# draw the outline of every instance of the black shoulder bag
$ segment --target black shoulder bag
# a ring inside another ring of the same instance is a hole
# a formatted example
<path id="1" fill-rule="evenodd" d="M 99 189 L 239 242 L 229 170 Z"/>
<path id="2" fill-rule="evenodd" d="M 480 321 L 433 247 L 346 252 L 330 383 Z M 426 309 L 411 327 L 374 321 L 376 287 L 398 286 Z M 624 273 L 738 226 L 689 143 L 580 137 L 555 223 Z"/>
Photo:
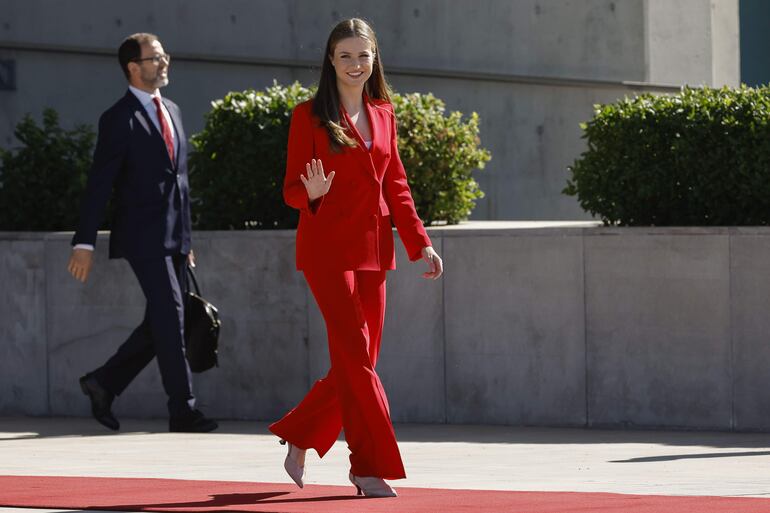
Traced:
<path id="1" fill-rule="evenodd" d="M 187 271 L 194 287 L 194 292 L 188 290 L 185 296 L 185 321 L 184 332 L 186 348 L 186 355 L 191 371 L 197 373 L 203 372 L 218 365 L 218 341 L 221 324 L 217 308 L 205 299 L 201 297 L 198 283 L 192 268 L 188 264 Z"/>

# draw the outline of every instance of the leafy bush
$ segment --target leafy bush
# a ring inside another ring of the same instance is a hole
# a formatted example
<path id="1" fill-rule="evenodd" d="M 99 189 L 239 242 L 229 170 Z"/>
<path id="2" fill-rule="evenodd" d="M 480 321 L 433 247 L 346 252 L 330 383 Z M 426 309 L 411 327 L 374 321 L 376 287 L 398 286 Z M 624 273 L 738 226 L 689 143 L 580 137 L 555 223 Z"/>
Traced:
<path id="1" fill-rule="evenodd" d="M 474 111 L 465 123 L 460 112 L 455 111 L 446 116 L 444 102 L 430 94 L 413 93 L 405 95 L 395 95 L 393 101 L 398 123 L 399 153 L 406 169 L 417 211 L 421 219 L 428 225 L 436 221 L 445 221 L 449 224 L 455 224 L 468 217 L 475 206 L 475 201 L 484 196 L 472 174 L 473 169 L 482 169 L 491 156 L 487 150 L 479 147 L 479 117 Z"/>
<path id="2" fill-rule="evenodd" d="M 743 86 L 739 89 L 685 88 L 675 96 L 655 96 L 646 94 L 612 104 L 597 106 L 594 118 L 582 126 L 589 147 L 570 168 L 572 175 L 564 192 L 577 197 L 582 207 L 608 224 L 631 225 L 770 225 L 770 90 L 766 87 L 755 89 Z"/>
<path id="3" fill-rule="evenodd" d="M 69 132 L 59 126 L 57 113 L 52 108 L 43 111 L 43 123 L 41 128 L 28 114 L 16 127 L 15 136 L 22 143 L 21 147 L 11 150 L 0 149 L 0 230 L 18 230 L 57 231 L 74 229 L 79 212 L 79 207 L 92 157 L 95 134 L 90 126 L 80 125 Z"/>
<path id="4" fill-rule="evenodd" d="M 294 228 L 298 218 L 297 212 L 283 204 L 282 185 L 285 169 L 288 132 L 292 109 L 298 104 L 312 97 L 313 91 L 295 83 L 287 87 L 275 84 L 264 91 L 231 92 L 223 99 L 212 102 L 213 110 L 207 115 L 205 129 L 191 138 L 195 152 L 191 157 L 191 184 L 194 201 L 193 213 L 199 228 L 212 229 Z M 399 149 L 409 177 L 418 212 L 426 224 L 439 219 L 454 223 L 470 215 L 475 200 L 483 195 L 471 175 L 472 169 L 482 167 L 490 157 L 488 152 L 478 147 L 478 117 L 475 113 L 464 123 L 459 112 L 444 116 L 444 103 L 430 95 L 395 96 L 394 103 L 399 123 Z"/>
<path id="5" fill-rule="evenodd" d="M 298 215 L 296 211 L 285 206 L 282 197 L 282 183 L 285 170 L 288 132 L 293 107 L 313 96 L 311 91 L 296 83 L 286 88 L 275 84 L 264 91 L 247 90 L 242 92 L 231 92 L 223 99 L 212 102 L 212 110 L 207 114 L 204 130 L 192 137 L 194 152 L 190 157 L 193 201 L 192 211 L 197 228 L 210 229 L 292 228 L 297 225 Z"/>

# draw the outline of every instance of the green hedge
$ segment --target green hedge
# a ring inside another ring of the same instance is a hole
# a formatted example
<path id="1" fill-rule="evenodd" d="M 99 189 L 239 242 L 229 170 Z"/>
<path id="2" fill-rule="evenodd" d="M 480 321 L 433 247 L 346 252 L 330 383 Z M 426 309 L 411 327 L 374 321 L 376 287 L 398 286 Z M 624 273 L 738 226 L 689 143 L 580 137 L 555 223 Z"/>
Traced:
<path id="1" fill-rule="evenodd" d="M 190 158 L 190 175 L 193 204 L 192 210 L 195 226 L 202 229 L 246 229 L 295 228 L 299 213 L 283 204 L 282 185 L 285 168 L 289 124 L 293 107 L 312 97 L 312 92 L 295 83 L 287 88 L 275 85 L 263 91 L 231 92 L 223 99 L 212 102 L 212 109 L 207 115 L 204 129 L 192 137 L 193 153 Z"/>
<path id="2" fill-rule="evenodd" d="M 298 213 L 284 204 L 281 191 L 285 167 L 288 130 L 292 110 L 297 104 L 310 98 L 313 92 L 296 83 L 286 87 L 275 84 L 263 91 L 234 92 L 213 103 L 203 131 L 191 137 L 194 151 L 190 157 L 194 216 L 197 229 L 295 228 Z M 95 134 L 91 127 L 83 125 L 68 131 L 60 128 L 55 110 L 46 109 L 40 127 L 28 116 L 17 126 L 15 134 L 21 145 L 13 150 L 0 150 L 0 230 L 71 230 L 75 227 L 92 157 Z M 473 170 L 482 168 L 490 158 L 489 152 L 479 146 L 478 117 L 474 112 L 466 121 L 458 111 L 446 114 L 443 102 L 431 95 L 410 94 L 393 98 L 399 124 L 399 149 L 408 174 L 418 213 L 427 224 L 439 221 L 454 223 L 467 217 L 482 194 L 472 176 Z"/>
<path id="3" fill-rule="evenodd" d="M 398 124 L 399 154 L 406 170 L 418 214 L 427 225 L 441 220 L 453 225 L 469 217 L 477 200 L 485 196 L 471 174 L 474 170 L 483 168 L 491 158 L 490 152 L 480 147 L 478 114 L 473 112 L 468 120 L 464 121 L 460 112 L 454 111 L 446 116 L 444 102 L 430 94 L 394 95 L 393 102 Z"/>
<path id="4" fill-rule="evenodd" d="M 755 89 L 744 86 L 738 89 L 684 88 L 679 94 L 667 96 L 643 95 L 612 104 L 597 106 L 594 118 L 582 126 L 589 147 L 570 168 L 571 177 L 564 192 L 577 197 L 581 206 L 607 224 L 668 226 L 675 225 L 770 225 L 770 89 L 764 87 Z"/>
<path id="5" fill-rule="evenodd" d="M 211 229 L 294 228 L 297 222 L 297 213 L 283 203 L 281 189 L 285 169 L 288 129 L 292 110 L 299 103 L 311 97 L 314 92 L 295 83 L 287 87 L 276 84 L 263 91 L 230 92 L 224 99 L 213 102 L 203 130 L 192 138 L 194 153 L 191 157 L 191 186 L 194 199 L 193 213 L 197 228 Z M 476 199 L 483 196 L 471 174 L 474 169 L 481 168 L 490 157 L 487 151 L 479 147 L 478 117 L 474 112 L 466 122 L 457 111 L 446 116 L 443 102 L 430 95 L 412 94 L 393 98 L 399 125 L 399 147 L 410 181 L 418 213 L 427 224 L 437 221 L 455 223 L 469 215 Z"/>
<path id="6" fill-rule="evenodd" d="M 57 113 L 51 109 L 46 109 L 43 114 L 43 123 L 40 127 L 30 116 L 26 116 L 16 127 L 15 136 L 21 143 L 20 147 L 10 150 L 0 148 L 0 230 L 60 231 L 75 229 L 80 204 L 92 158 L 95 135 L 91 127 L 83 125 L 68 131 L 59 126 Z"/>

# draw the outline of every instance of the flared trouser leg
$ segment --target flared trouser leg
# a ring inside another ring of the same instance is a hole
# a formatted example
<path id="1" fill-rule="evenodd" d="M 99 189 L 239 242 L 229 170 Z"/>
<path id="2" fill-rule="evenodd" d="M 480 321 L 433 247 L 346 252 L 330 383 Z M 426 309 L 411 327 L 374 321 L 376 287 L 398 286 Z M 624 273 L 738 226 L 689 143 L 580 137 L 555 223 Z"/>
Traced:
<path id="1" fill-rule="evenodd" d="M 329 450 L 343 428 L 350 451 L 351 470 L 354 475 L 398 479 L 406 476 L 390 418 L 388 401 L 379 378 L 374 370 L 379 353 L 385 306 L 385 271 L 351 271 L 337 272 L 305 270 L 305 276 L 326 322 L 331 368 L 326 377 L 317 381 L 302 402 L 282 419 L 270 426 L 271 431 L 300 448 L 316 450 L 321 457 Z"/>

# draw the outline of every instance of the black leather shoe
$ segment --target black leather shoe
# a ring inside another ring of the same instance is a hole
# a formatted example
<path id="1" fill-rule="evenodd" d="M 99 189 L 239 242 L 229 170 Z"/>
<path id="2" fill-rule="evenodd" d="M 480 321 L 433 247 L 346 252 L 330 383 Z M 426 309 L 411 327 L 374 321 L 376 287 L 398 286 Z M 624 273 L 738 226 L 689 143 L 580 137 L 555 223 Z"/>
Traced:
<path id="1" fill-rule="evenodd" d="M 120 426 L 119 422 L 114 416 L 111 411 L 111 405 L 115 397 L 112 393 L 103 388 L 93 376 L 88 374 L 80 378 L 79 383 L 84 394 L 88 396 L 91 402 L 91 408 L 93 417 L 104 426 L 115 431 L 119 430 Z"/>
<path id="2" fill-rule="evenodd" d="M 206 417 L 203 413 L 197 410 L 193 410 L 189 415 L 178 417 L 171 417 L 169 421 L 169 432 L 203 433 L 213 431 L 218 428 L 218 423 L 215 421 Z"/>

